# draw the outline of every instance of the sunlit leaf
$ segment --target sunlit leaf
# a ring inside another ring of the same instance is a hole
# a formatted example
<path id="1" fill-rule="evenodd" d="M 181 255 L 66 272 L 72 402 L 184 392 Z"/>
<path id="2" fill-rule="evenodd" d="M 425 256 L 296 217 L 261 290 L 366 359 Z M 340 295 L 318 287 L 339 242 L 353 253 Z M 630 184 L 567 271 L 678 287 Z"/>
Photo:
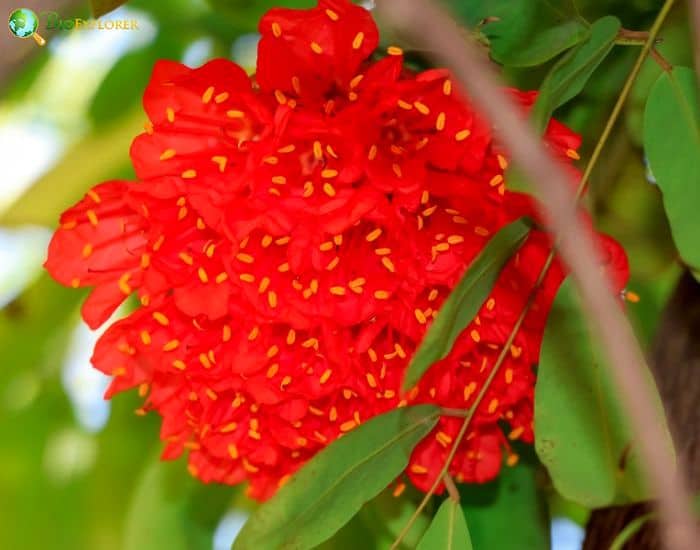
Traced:
<path id="1" fill-rule="evenodd" d="M 564 497 L 590 507 L 599 507 L 612 504 L 639 501 L 650 497 L 640 462 L 638 443 L 633 437 L 608 367 L 603 361 L 601 354 L 592 344 L 581 308 L 571 280 L 567 280 L 559 290 L 549 317 L 543 340 L 535 394 L 535 445 L 538 456 L 547 469 L 555 487 Z M 644 375 L 655 399 L 646 405 L 657 412 L 657 419 L 667 437 L 655 444 L 667 446 L 672 453 L 672 444 L 665 422 L 661 401 L 650 373 L 646 369 Z"/>
<path id="2" fill-rule="evenodd" d="M 256 550 L 262 548 L 306 549 L 314 547 L 330 537 L 355 515 L 365 503 L 381 492 L 406 466 L 413 448 L 436 424 L 440 409 L 431 405 L 420 406 L 399 408 L 369 420 L 334 442 L 316 455 L 280 489 L 274 497 L 259 508 L 246 524 L 234 543 L 233 550 Z"/>
<path id="3" fill-rule="evenodd" d="M 533 122 L 539 130 L 543 130 L 555 109 L 567 102 L 580 93 L 593 72 L 608 54 L 614 45 L 615 40 L 621 27 L 621 22 L 614 16 L 605 16 L 594 22 L 591 26 L 588 38 L 565 55 L 552 67 L 540 88 L 540 92 L 532 112 Z"/>
<path id="4" fill-rule="evenodd" d="M 406 371 L 403 386 L 406 390 L 414 385 L 432 364 L 446 356 L 451 349 L 457 337 L 473 319 L 490 293 L 504 265 L 524 241 L 528 234 L 530 228 L 523 219 L 518 219 L 501 229 L 493 236 L 467 269 L 465 274 L 442 306 L 438 315 L 428 330 Z"/>
<path id="5" fill-rule="evenodd" d="M 697 167 L 700 156 L 700 111 L 696 75 L 693 70 L 685 67 L 674 67 L 671 71 L 662 73 L 652 88 L 645 108 L 644 121 L 644 147 L 654 176 L 662 192 L 664 206 L 669 220 L 674 241 L 683 259 L 696 270 L 700 268 L 700 218 L 697 211 L 700 200 L 700 172 Z"/>
<path id="6" fill-rule="evenodd" d="M 119 177 L 125 165 L 129 165 L 129 147 L 134 137 L 143 130 L 143 123 L 147 118 L 140 107 L 124 113 L 116 123 L 107 130 L 89 135 L 67 151 L 58 164 L 42 177 L 5 212 L 0 217 L 0 225 L 33 224 L 52 227 L 57 223 L 60 213 L 82 197 L 89 188 L 102 181 Z"/>
<path id="7" fill-rule="evenodd" d="M 458 502 L 448 498 L 442 503 L 428 529 L 417 546 L 417 550 L 472 550 L 472 544 L 467 524 L 462 511 Z"/>

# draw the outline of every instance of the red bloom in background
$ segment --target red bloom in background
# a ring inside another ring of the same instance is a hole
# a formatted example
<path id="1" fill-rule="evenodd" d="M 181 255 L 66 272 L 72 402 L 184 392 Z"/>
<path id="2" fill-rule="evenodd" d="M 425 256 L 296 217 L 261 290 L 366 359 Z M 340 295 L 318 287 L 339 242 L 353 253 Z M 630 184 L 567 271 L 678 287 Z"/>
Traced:
<path id="1" fill-rule="evenodd" d="M 145 397 L 144 409 L 161 413 L 165 459 L 189 452 L 190 472 L 203 480 L 233 484 L 249 480 L 251 496 L 263 500 L 320 449 L 374 415 L 410 403 L 429 402 L 462 409 L 473 403 L 523 306 L 551 247 L 547 234 L 536 230 L 506 267 L 487 301 L 447 358 L 437 363 L 407 396 L 398 392 L 405 368 L 436 312 L 475 256 L 498 229 L 521 214 L 535 214 L 531 199 L 508 190 L 503 178 L 507 162 L 489 127 L 443 69 L 416 74 L 404 69 L 401 51 L 394 47 L 379 62 L 368 59 L 378 44 L 378 31 L 368 12 L 343 0 L 323 0 L 312 10 L 273 9 L 261 20 L 257 75 L 252 79 L 230 61 L 214 60 L 195 70 L 173 62 L 159 61 L 144 96 L 147 132 L 134 139 L 131 154 L 139 182 L 111 181 L 98 185 L 64 215 L 49 248 L 46 268 L 63 285 L 95 287 L 83 307 L 83 317 L 92 328 L 104 323 L 129 294 L 137 293 L 141 307 L 109 328 L 98 342 L 92 361 L 96 368 L 114 377 L 108 395 L 134 387 Z M 502 368 L 481 403 L 449 471 L 461 482 L 484 482 L 497 475 L 505 454 L 509 464 L 518 459 L 508 448 L 508 440 L 532 441 L 533 366 L 537 363 L 546 314 L 564 274 L 556 261 Z M 418 488 L 427 489 L 441 468 L 462 420 L 443 417 L 436 428 L 414 451 L 406 474 Z M 545 134 L 551 149 L 564 159 L 577 158 L 578 136 L 554 121 Z M 625 256 L 617 244 L 601 236 L 620 286 L 628 275 Z M 526 109 L 534 102 L 534 94 L 511 91 Z"/>

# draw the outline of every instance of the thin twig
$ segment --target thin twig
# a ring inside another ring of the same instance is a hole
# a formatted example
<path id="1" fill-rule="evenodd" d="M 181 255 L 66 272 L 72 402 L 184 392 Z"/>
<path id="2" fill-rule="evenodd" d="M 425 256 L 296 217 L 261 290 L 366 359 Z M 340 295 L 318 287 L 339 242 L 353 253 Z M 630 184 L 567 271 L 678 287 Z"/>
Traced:
<path id="1" fill-rule="evenodd" d="M 606 354 L 622 400 L 640 444 L 640 452 L 651 485 L 659 499 L 660 513 L 667 547 L 676 550 L 695 549 L 696 531 L 683 476 L 673 472 L 674 455 L 660 442 L 665 440 L 663 429 L 659 426 L 654 408 L 649 406 L 652 396 L 643 374 L 644 356 L 618 302 L 618 298 L 600 269 L 599 251 L 577 208 L 576 196 L 570 191 L 569 176 L 558 161 L 551 156 L 513 102 L 502 90 L 490 67 L 481 61 L 474 45 L 453 31 L 454 24 L 443 10 L 423 0 L 381 0 L 379 7 L 389 21 L 422 39 L 440 54 L 439 59 L 451 68 L 474 102 L 500 131 L 500 137 L 543 200 L 543 216 L 558 238 L 560 252 L 571 271 L 587 311 L 590 326 L 599 339 Z M 650 39 L 643 49 L 647 54 L 674 0 L 666 0 L 650 32 Z"/>
<path id="2" fill-rule="evenodd" d="M 458 490 L 455 484 L 450 475 L 447 472 L 443 477 L 443 481 L 449 496 L 454 502 L 459 503 L 460 501 L 460 495 Z"/>

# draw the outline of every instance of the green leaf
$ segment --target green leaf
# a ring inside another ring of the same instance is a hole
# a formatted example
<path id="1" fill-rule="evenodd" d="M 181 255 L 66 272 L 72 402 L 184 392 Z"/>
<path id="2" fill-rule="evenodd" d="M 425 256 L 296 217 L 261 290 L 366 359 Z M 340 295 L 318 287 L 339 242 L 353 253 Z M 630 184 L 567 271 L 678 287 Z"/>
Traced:
<path id="1" fill-rule="evenodd" d="M 441 505 L 433 520 L 425 534 L 417 546 L 417 550 L 472 550 L 472 544 L 466 521 L 458 502 L 448 498 Z"/>
<path id="2" fill-rule="evenodd" d="M 554 110 L 570 100 L 580 93 L 591 75 L 598 66 L 606 57 L 614 45 L 615 40 L 621 27 L 621 22 L 614 16 L 604 16 L 592 24 L 590 28 L 590 34 L 586 40 L 571 50 L 556 63 L 545 78 L 540 88 L 540 92 L 532 111 L 532 119 L 538 130 L 543 131 Z"/>
<path id="3" fill-rule="evenodd" d="M 646 104 L 644 116 L 644 147 L 654 176 L 662 192 L 664 205 L 669 221 L 674 241 L 682 258 L 696 270 L 700 268 L 700 218 L 696 210 L 700 204 L 700 172 L 697 167 L 700 156 L 700 111 L 696 76 L 693 70 L 685 67 L 675 67 L 669 72 L 663 72 L 652 88 Z"/>
<path id="4" fill-rule="evenodd" d="M 547 509 L 546 494 L 537 484 L 537 460 L 532 449 L 523 447 L 520 461 L 513 467 L 504 465 L 498 478 L 485 484 L 465 484 L 459 486 L 463 512 L 469 527 L 472 543 L 476 549 L 521 550 L 548 550 L 550 546 L 550 523 Z"/>
<path id="5" fill-rule="evenodd" d="M 587 325 L 571 280 L 566 280 L 559 291 L 549 317 L 543 340 L 535 393 L 535 446 L 538 456 L 549 472 L 555 487 L 564 497 L 592 508 L 638 501 L 650 498 L 639 456 L 638 443 L 634 440 L 607 365 L 603 363 L 601 353 L 593 347 L 589 337 Z M 657 411 L 657 418 L 667 438 L 656 443 L 673 450 L 660 399 L 649 371 L 645 370 L 644 375 L 655 399 L 647 405 Z"/>
<path id="6" fill-rule="evenodd" d="M 166 548 L 170 550 L 210 550 L 212 546 L 214 528 L 231 499 L 231 489 L 225 486 L 204 485 L 186 475 L 181 461 L 169 463 L 161 462 L 156 458 L 147 465 L 134 495 L 130 510 L 126 520 L 124 541 L 121 547 L 125 550 L 140 550 L 146 548 Z"/>
<path id="7" fill-rule="evenodd" d="M 92 11 L 94 17 L 100 17 L 112 11 L 128 1 L 126 0 L 90 0 L 91 11 Z"/>
<path id="8" fill-rule="evenodd" d="M 547 0 L 451 0 L 453 11 L 464 20 L 471 29 L 483 19 L 489 18 L 489 22 L 480 27 L 480 31 L 489 41 L 492 58 L 499 63 L 511 67 L 525 67 L 539 65 L 546 62 L 585 39 L 588 33 L 588 24 L 571 9 L 563 9 L 560 1 L 554 2 Z"/>
<path id="9" fill-rule="evenodd" d="M 414 446 L 433 429 L 439 416 L 439 409 L 431 405 L 399 408 L 369 420 L 334 442 L 316 455 L 280 489 L 274 497 L 259 508 L 246 524 L 234 543 L 233 550 L 256 550 L 262 548 L 304 549 L 314 547 L 329 538 L 358 512 L 363 504 L 379 494 L 406 466 Z"/>
<path id="10" fill-rule="evenodd" d="M 438 315 L 428 330 L 406 371 L 403 386 L 405 390 L 415 385 L 432 364 L 446 356 L 449 352 L 458 336 L 476 315 L 491 291 L 504 265 L 524 241 L 528 234 L 530 226 L 521 218 L 499 230 L 469 266 L 465 274 L 442 306 Z"/>

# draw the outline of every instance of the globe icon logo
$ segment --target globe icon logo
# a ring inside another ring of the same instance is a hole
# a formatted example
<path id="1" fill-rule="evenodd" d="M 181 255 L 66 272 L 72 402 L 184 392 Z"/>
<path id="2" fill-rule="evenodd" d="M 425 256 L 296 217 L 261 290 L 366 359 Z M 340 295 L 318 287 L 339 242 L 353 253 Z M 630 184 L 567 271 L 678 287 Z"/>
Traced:
<path id="1" fill-rule="evenodd" d="M 26 38 L 33 37 L 36 42 L 41 46 L 45 45 L 45 40 L 36 32 L 39 25 L 39 20 L 37 16 L 32 10 L 25 8 L 22 8 L 12 11 L 7 22 L 11 33 L 20 38 Z"/>

